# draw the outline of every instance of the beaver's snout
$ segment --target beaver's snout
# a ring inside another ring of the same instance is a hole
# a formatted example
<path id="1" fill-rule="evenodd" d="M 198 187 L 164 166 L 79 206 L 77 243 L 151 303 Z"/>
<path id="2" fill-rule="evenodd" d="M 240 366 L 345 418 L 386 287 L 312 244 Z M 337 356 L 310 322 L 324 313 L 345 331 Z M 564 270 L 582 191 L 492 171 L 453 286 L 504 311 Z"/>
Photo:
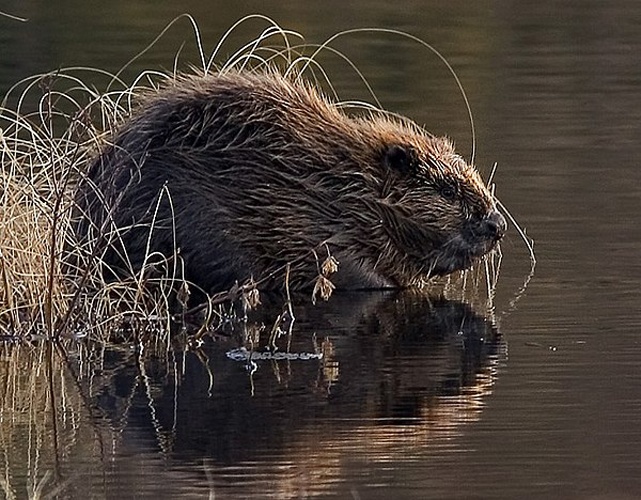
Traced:
<path id="1" fill-rule="evenodd" d="M 490 240 L 497 241 L 503 237 L 507 229 L 507 222 L 502 214 L 497 210 L 491 210 L 483 220 L 481 226 L 481 231 L 486 238 Z"/>
<path id="2" fill-rule="evenodd" d="M 490 251 L 504 235 L 507 229 L 507 222 L 503 215 L 496 209 L 492 209 L 482 218 L 470 220 L 467 229 L 463 231 L 463 237 L 466 244 L 462 246 L 473 255 L 479 257 Z"/>

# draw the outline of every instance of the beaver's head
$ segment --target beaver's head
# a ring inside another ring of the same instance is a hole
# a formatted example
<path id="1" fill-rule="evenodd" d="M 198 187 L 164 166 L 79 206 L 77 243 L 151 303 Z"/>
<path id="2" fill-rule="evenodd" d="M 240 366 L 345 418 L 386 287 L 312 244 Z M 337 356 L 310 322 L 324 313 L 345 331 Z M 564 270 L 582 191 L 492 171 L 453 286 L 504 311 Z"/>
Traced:
<path id="1" fill-rule="evenodd" d="M 371 126 L 378 143 L 378 160 L 374 159 L 381 181 L 375 186 L 377 200 L 373 207 L 380 217 L 379 228 L 389 239 L 381 250 L 376 265 L 380 274 L 402 286 L 416 283 L 431 277 L 444 275 L 467 268 L 494 248 L 507 229 L 506 220 L 497 209 L 495 200 L 473 166 L 467 164 L 454 150 L 452 143 L 447 139 L 433 137 L 411 123 L 400 123 L 386 119 L 374 121 Z"/>

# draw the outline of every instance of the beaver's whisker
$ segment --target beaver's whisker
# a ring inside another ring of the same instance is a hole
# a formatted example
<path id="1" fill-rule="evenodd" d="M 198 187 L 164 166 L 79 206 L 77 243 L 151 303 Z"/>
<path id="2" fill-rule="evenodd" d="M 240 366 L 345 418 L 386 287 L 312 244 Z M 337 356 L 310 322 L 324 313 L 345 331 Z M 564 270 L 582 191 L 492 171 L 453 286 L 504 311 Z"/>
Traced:
<path id="1" fill-rule="evenodd" d="M 509 220 L 514 226 L 516 228 L 517 232 L 525 244 L 528 250 L 531 262 L 533 268 L 536 264 L 536 260 L 534 252 L 534 240 L 528 237 L 524 229 L 522 229 L 506 207 L 497 199 L 495 199 L 497 205 L 503 212 L 507 216 Z"/>

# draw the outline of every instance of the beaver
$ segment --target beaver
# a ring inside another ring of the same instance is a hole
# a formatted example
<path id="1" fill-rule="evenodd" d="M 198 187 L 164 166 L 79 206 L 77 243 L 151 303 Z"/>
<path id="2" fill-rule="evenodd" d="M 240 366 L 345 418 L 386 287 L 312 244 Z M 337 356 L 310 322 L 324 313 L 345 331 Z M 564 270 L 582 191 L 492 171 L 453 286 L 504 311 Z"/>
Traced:
<path id="1" fill-rule="evenodd" d="M 475 168 L 458 155 L 449 139 L 435 136 L 408 119 L 374 111 L 349 113 L 302 77 L 287 77 L 274 70 L 182 75 L 142 98 L 140 104 L 93 161 L 81 185 L 78 205 L 84 215 L 78 229 L 86 242 L 108 227 L 116 227 L 103 260 L 116 275 L 124 269 L 139 271 L 149 254 L 180 255 L 185 278 L 207 291 L 218 291 L 254 278 L 264 288 L 282 286 L 286 267 L 292 288 L 308 287 L 319 274 L 319 261 L 329 252 L 341 264 L 331 281 L 344 288 L 410 287 L 467 267 L 492 250 L 506 232 L 506 222 Z"/>

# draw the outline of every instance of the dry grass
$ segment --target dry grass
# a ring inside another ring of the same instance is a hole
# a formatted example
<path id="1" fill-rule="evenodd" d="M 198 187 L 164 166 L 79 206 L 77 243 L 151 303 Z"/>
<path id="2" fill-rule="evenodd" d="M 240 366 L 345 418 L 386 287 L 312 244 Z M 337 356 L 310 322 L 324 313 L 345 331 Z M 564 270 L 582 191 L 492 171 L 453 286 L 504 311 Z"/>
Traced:
<path id="1" fill-rule="evenodd" d="M 42 330 L 52 332 L 54 320 L 65 314 L 67 291 L 62 277 L 61 258 L 69 223 L 70 205 L 66 187 L 69 182 L 73 163 L 83 161 L 77 140 L 73 145 L 68 134 L 56 137 L 56 123 L 60 117 L 54 116 L 52 92 L 47 92 L 40 102 L 38 111 L 28 115 L 21 115 L 19 111 L 13 112 L 4 108 L 0 117 L 2 125 L 0 132 L 2 167 L 0 174 L 2 193 L 0 201 L 0 301 L 3 305 L 0 318 L 2 326 L 10 325 L 12 332 L 37 333 Z"/>
<path id="2" fill-rule="evenodd" d="M 82 76 L 88 80 L 100 72 L 88 70 L 71 70 L 49 75 L 36 76 L 19 83 L 7 96 L 0 111 L 0 277 L 0 329 L 9 336 L 84 334 L 77 326 L 78 317 L 84 317 L 87 324 L 100 324 L 101 318 L 140 313 L 146 316 L 162 314 L 167 315 L 157 296 L 149 297 L 140 279 L 135 289 L 130 285 L 105 283 L 100 272 L 100 255 L 89 253 L 76 242 L 72 224 L 76 183 L 94 154 L 114 127 L 129 111 L 127 98 L 134 89 L 128 86 L 99 95 L 84 84 Z M 24 108 L 36 108 L 25 113 Z"/>

